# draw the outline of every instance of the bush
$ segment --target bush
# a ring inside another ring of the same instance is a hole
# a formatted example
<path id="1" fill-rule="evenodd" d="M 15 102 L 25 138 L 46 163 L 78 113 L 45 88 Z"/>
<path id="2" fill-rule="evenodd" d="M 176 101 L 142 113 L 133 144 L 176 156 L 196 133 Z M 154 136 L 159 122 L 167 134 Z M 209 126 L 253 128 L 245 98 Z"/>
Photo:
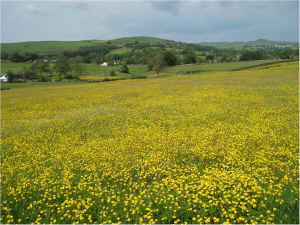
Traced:
<path id="1" fill-rule="evenodd" d="M 120 71 L 122 73 L 129 73 L 129 69 L 127 65 L 125 64 L 121 66 Z"/>
<path id="2" fill-rule="evenodd" d="M 10 71 L 8 71 L 7 74 L 8 82 L 10 82 L 10 83 L 14 81 L 14 74 Z"/>
<path id="3" fill-rule="evenodd" d="M 51 81 L 51 77 L 43 74 L 44 75 L 40 75 L 39 77 L 39 81 L 43 82 L 47 82 Z"/>
<path id="4" fill-rule="evenodd" d="M 116 72 L 113 70 L 111 70 L 109 74 L 111 76 L 116 76 Z"/>
<path id="5" fill-rule="evenodd" d="M 240 58 L 240 61 L 246 61 L 255 60 L 259 60 L 264 59 L 265 55 L 264 57 L 264 52 L 260 51 L 252 51 L 248 50 L 248 51 L 243 52 Z"/>
<path id="6" fill-rule="evenodd" d="M 24 80 L 22 74 L 13 73 L 12 71 L 8 71 L 7 74 L 8 82 L 16 82 L 18 81 L 21 82 L 19 81 L 23 82 Z"/>

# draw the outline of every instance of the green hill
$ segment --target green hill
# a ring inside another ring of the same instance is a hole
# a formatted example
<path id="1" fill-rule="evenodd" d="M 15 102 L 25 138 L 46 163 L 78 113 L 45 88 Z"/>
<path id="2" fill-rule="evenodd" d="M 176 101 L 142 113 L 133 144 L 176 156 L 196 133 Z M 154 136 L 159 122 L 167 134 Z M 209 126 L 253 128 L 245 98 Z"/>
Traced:
<path id="1" fill-rule="evenodd" d="M 43 54 L 55 54 L 60 53 L 64 51 L 70 51 L 79 49 L 81 47 L 89 47 L 96 46 L 100 44 L 105 42 L 106 41 L 98 40 L 84 40 L 82 41 L 46 41 L 30 42 L 8 43 L 2 43 L 1 46 L 3 52 L 11 53 L 14 52 L 27 52 Z"/>
<path id="2" fill-rule="evenodd" d="M 297 49 L 298 47 L 298 43 L 294 42 L 282 42 L 274 41 L 263 39 L 259 39 L 255 41 L 241 42 L 203 42 L 198 44 L 202 46 L 207 46 L 214 47 L 220 49 L 235 49 L 239 50 L 244 49 L 255 49 L 253 50 L 262 49 L 277 49 L 288 48 Z"/>
<path id="3" fill-rule="evenodd" d="M 111 40 L 110 42 L 114 44 L 123 46 L 128 44 L 129 43 L 140 43 L 152 45 L 163 44 L 175 44 L 176 42 L 177 41 L 168 40 L 160 38 L 154 37 L 136 36 L 138 37 L 127 37 Z"/>
<path id="4" fill-rule="evenodd" d="M 72 41 L 46 41 L 30 42 L 8 43 L 1 43 L 2 52 L 10 54 L 16 52 L 26 52 L 42 54 L 57 54 L 61 53 L 65 51 L 73 51 L 77 50 L 82 47 L 94 47 L 106 45 L 110 45 L 115 47 L 114 51 L 123 53 L 128 51 L 132 48 L 162 47 L 171 48 L 184 48 L 191 45 L 191 44 L 169 40 L 153 37 L 145 37 L 142 36 L 138 37 L 128 37 L 110 40 L 94 40 Z M 122 49 L 118 50 L 115 49 Z"/>
<path id="5" fill-rule="evenodd" d="M 1 43 L 1 51 L 10 54 L 16 52 L 29 52 L 34 53 L 52 55 L 61 53 L 65 51 L 75 51 L 82 47 L 95 47 L 105 45 L 109 45 L 114 46 L 114 53 L 121 53 L 129 52 L 132 48 L 137 49 L 152 47 L 161 47 L 179 49 L 183 49 L 187 47 L 193 46 L 193 47 L 197 46 L 204 49 L 210 47 L 221 49 L 234 49 L 238 50 L 245 49 L 272 49 L 289 48 L 298 49 L 298 43 L 288 42 L 280 42 L 267 40 L 263 39 L 259 39 L 255 41 L 243 42 L 204 42 L 196 44 L 194 43 L 187 43 L 170 40 L 154 37 L 137 36 L 139 37 L 127 37 L 110 40 L 93 40 L 71 41 L 44 41 L 30 42 L 8 43 Z"/>

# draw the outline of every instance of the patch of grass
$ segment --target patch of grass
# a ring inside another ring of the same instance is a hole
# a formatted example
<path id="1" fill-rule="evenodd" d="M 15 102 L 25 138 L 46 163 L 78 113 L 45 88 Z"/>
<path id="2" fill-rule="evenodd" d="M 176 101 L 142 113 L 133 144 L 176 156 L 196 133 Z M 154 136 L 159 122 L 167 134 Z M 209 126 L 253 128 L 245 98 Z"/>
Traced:
<path id="1" fill-rule="evenodd" d="M 163 70 L 164 72 L 179 73 L 188 73 L 199 72 L 218 71 L 228 71 L 236 69 L 240 69 L 246 67 L 263 64 L 265 63 L 272 62 L 272 60 L 259 60 L 255 61 L 237 62 L 226 63 L 212 64 L 184 65 L 180 65 L 172 67 L 168 67 Z"/>
<path id="2" fill-rule="evenodd" d="M 57 86 L 64 85 L 77 84 L 81 84 L 85 82 L 84 80 L 64 80 L 64 81 L 46 82 L 38 82 L 34 81 L 22 82 L 4 83 L 1 84 L 1 90 L 5 90 L 19 88 L 28 88 L 32 87 L 49 86 Z"/>
<path id="3" fill-rule="evenodd" d="M 96 46 L 106 41 L 96 40 L 85 40 L 83 41 L 52 41 L 30 42 L 8 43 L 1 44 L 2 51 L 10 53 L 19 52 L 30 52 L 42 54 L 57 54 L 61 53 L 65 51 L 72 51 L 77 50 L 81 47 L 89 47 Z"/>

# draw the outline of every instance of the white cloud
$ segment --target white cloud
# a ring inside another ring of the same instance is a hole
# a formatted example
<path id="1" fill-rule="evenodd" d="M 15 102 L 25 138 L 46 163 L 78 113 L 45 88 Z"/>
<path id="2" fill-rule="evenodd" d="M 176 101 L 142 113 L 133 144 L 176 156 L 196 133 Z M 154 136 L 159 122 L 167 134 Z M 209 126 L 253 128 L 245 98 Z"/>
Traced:
<path id="1" fill-rule="evenodd" d="M 67 0 L 51 1 L 42 0 L 38 1 L 26 1 L 2 2 L 2 38 L 4 42 L 14 41 L 47 40 L 71 40 L 94 39 L 110 39 L 119 37 L 140 35 L 147 36 L 159 36 L 175 40 L 200 42 L 209 40 L 220 41 L 253 40 L 259 38 L 264 38 L 276 40 L 289 40 L 294 41 L 298 40 L 298 2 L 293 1 L 285 2 L 265 0 L 261 2 L 252 0 L 248 1 L 215 1 L 211 0 L 201 1 L 192 0 L 162 1 L 83 1 Z"/>

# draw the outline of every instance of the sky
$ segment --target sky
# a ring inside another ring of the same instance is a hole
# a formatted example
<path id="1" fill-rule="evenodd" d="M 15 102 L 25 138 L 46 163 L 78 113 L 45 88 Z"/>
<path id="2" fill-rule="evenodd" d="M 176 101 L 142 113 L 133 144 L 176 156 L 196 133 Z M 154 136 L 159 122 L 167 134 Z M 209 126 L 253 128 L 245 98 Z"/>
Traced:
<path id="1" fill-rule="evenodd" d="M 266 39 L 278 41 L 298 41 L 299 33 L 298 23 L 299 11 L 299 5 L 298 0 L 222 0 L 138 0 L 109 0 L 88 0 L 59 0 L 55 1 L 51 0 L 14 0 L 1 0 L 1 42 L 45 41 L 50 40 L 68 41 L 85 40 L 109 40 L 123 37 L 142 36 L 150 36 L 185 42 L 224 41 L 251 41 L 259 39 Z"/>

